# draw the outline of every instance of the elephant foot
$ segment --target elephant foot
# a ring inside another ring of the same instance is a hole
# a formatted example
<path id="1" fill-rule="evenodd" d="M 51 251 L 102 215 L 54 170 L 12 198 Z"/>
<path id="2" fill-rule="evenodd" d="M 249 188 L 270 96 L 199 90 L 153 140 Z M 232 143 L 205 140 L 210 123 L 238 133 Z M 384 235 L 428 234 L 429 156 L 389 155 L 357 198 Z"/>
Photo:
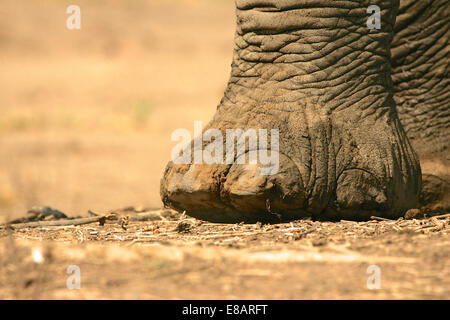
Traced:
<path id="1" fill-rule="evenodd" d="M 221 106 L 214 119 L 203 132 L 202 144 L 193 142 L 185 151 L 192 155 L 202 153 L 204 161 L 211 150 L 232 151 L 232 155 L 226 152 L 211 163 L 194 163 L 194 157 L 189 158 L 189 163 L 169 163 L 161 181 L 161 195 L 165 205 L 199 219 L 215 222 L 277 222 L 309 217 L 334 220 L 343 219 L 364 220 L 373 215 L 388 217 L 400 217 L 409 209 L 415 206 L 420 188 L 420 167 L 397 118 L 387 113 L 376 120 L 372 118 L 361 119 L 341 113 L 330 115 L 309 112 L 307 104 L 300 108 L 298 103 L 294 112 L 291 108 L 279 107 L 277 117 L 268 116 L 264 106 L 252 106 L 248 116 L 237 119 L 233 116 L 246 109 L 241 106 Z M 249 136 L 263 128 L 268 132 L 279 132 L 273 135 L 279 138 L 254 136 L 255 141 L 264 141 L 263 146 L 258 142 L 252 149 Z M 260 154 L 270 154 L 271 163 L 264 159 Z M 241 133 L 232 138 L 226 135 L 233 131 Z M 216 133 L 215 139 L 211 139 L 210 131 Z"/>
<path id="2" fill-rule="evenodd" d="M 364 2 L 333 2 L 331 6 L 316 7 L 304 1 L 285 2 L 275 1 L 237 0 L 237 24 L 231 76 L 223 98 L 213 119 L 205 128 L 202 136 L 194 141 L 184 154 L 169 163 L 162 178 L 160 192 L 165 205 L 197 218 L 217 222 L 234 222 L 279 221 L 310 217 L 329 219 L 367 219 L 372 215 L 388 217 L 400 217 L 417 203 L 421 181 L 419 162 L 398 119 L 392 94 L 392 88 L 389 45 L 393 36 L 393 28 L 398 2 L 376 0 L 369 4 L 380 6 L 383 19 L 380 29 L 368 28 L 367 17 L 368 4 Z"/>

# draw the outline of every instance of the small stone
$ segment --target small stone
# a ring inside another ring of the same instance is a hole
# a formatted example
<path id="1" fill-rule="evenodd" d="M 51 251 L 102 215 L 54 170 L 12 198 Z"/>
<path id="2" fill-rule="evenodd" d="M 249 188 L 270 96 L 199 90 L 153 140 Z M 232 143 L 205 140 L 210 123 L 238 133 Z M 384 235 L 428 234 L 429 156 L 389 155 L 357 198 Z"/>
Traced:
<path id="1" fill-rule="evenodd" d="M 423 218 L 424 216 L 422 212 L 418 209 L 410 209 L 405 213 L 404 218 L 408 220 L 417 219 Z"/>
<path id="2" fill-rule="evenodd" d="M 316 239 L 312 240 L 311 244 L 316 247 L 319 246 L 325 246 L 327 244 L 327 240 L 324 238 L 318 238 L 320 239 Z"/>
<path id="3" fill-rule="evenodd" d="M 192 225 L 190 223 L 182 222 L 183 221 L 179 222 L 176 228 L 174 229 L 179 233 L 188 233 L 192 229 Z"/>

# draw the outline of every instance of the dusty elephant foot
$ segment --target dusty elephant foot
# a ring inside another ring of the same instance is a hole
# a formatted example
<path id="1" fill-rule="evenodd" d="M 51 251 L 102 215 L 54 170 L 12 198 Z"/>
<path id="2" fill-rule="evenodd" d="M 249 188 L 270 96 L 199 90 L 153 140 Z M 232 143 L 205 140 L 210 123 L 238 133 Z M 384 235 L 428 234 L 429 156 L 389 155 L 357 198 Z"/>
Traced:
<path id="1" fill-rule="evenodd" d="M 305 120 L 304 112 L 296 111 L 297 117 L 289 112 L 281 113 L 282 117 L 267 122 L 280 128 L 280 140 L 279 151 L 272 151 L 272 159 L 276 159 L 276 165 L 269 170 L 263 171 L 268 166 L 259 161 L 249 164 L 249 150 L 234 158 L 231 164 L 217 164 L 175 164 L 171 161 L 165 171 L 161 184 L 161 194 L 165 205 L 186 213 L 197 218 L 217 222 L 250 222 L 263 221 L 276 222 L 312 216 L 321 219 L 366 219 L 373 215 L 392 217 L 402 216 L 406 210 L 415 206 L 420 186 L 420 169 L 416 158 L 399 126 L 399 121 L 386 115 L 380 119 L 355 120 L 350 117 L 344 122 L 338 119 L 343 115 L 337 114 L 324 120 Z M 224 107 L 223 111 L 219 111 L 209 128 L 216 126 L 226 133 L 225 122 L 230 126 L 229 109 Z M 373 122 L 371 129 L 367 129 L 366 121 Z M 224 150 L 227 144 L 225 139 L 223 146 Z M 203 150 L 208 145 L 204 141 Z M 348 134 L 351 127 L 354 133 Z"/>
<path id="2" fill-rule="evenodd" d="M 161 195 L 165 205 L 198 218 L 218 222 L 244 222 L 289 220 L 309 216 L 331 219 L 366 219 L 373 215 L 397 218 L 416 205 L 420 187 L 420 166 L 397 116 L 393 99 L 389 60 L 389 45 L 392 35 L 395 7 L 391 1 L 374 1 L 382 8 L 384 20 L 381 30 L 368 30 L 367 25 L 366 6 L 358 2 L 336 3 L 335 8 L 327 7 L 315 10 L 302 1 L 295 2 L 267 1 L 263 7 L 257 0 L 238 0 L 236 44 L 230 81 L 214 118 L 205 129 L 201 143 L 193 144 L 186 162 L 168 164 L 161 182 Z M 214 149 L 214 161 L 195 161 L 195 154 L 207 155 Z M 270 170 L 266 170 L 268 163 L 261 153 L 268 150 Z M 232 150 L 231 154 L 221 153 L 230 146 Z M 255 133 L 270 132 L 267 138 Z M 237 136 L 227 136 L 232 128 Z M 245 140 L 254 133 L 257 138 Z M 241 147 L 235 147 L 235 137 Z"/>

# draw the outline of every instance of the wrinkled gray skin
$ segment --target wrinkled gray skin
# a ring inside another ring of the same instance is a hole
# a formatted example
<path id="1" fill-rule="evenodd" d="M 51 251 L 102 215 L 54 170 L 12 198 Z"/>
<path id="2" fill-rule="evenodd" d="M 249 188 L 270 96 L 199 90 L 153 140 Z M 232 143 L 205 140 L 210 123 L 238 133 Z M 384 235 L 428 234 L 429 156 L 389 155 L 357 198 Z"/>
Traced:
<path id="1" fill-rule="evenodd" d="M 168 164 L 161 182 L 161 195 L 165 205 L 198 218 L 218 222 L 236 222 L 275 221 L 311 217 L 329 219 L 366 219 L 372 215 L 396 218 L 417 205 L 421 188 L 421 172 L 418 157 L 405 133 L 410 136 L 421 157 L 427 154 L 445 154 L 449 138 L 449 82 L 448 78 L 449 0 L 403 1 L 399 8 L 399 1 L 385 0 L 356 1 L 318 0 L 236 0 L 237 26 L 231 76 L 222 100 L 213 119 L 204 129 L 217 128 L 225 134 L 225 129 L 280 129 L 279 148 L 280 169 L 276 175 L 260 175 L 259 165 L 239 164 Z M 381 9 L 381 30 L 368 30 L 366 8 L 377 4 Z M 400 122 L 396 104 L 406 130 Z"/>
<path id="2" fill-rule="evenodd" d="M 396 102 L 398 115 L 415 150 L 419 156 L 422 167 L 422 190 L 419 200 L 419 206 L 424 210 L 450 210 L 450 79 L 449 75 L 450 55 L 450 2 L 446 0 L 419 1 L 415 0 L 401 0 L 394 30 L 394 37 L 391 47 L 392 76 L 394 88 L 394 98 Z"/>

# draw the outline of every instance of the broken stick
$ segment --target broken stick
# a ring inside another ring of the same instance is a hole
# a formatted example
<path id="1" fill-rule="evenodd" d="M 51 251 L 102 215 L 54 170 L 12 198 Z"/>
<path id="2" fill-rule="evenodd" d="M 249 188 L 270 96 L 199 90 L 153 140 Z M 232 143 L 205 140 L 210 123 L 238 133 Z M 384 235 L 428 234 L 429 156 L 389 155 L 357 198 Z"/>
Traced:
<path id="1" fill-rule="evenodd" d="M 94 217 L 74 219 L 68 219 L 53 221 L 41 221 L 25 223 L 12 224 L 4 225 L 13 229 L 34 228 L 38 227 L 55 226 L 81 225 L 86 224 L 99 222 L 102 226 L 109 217 L 107 216 L 98 216 Z"/>
<path id="2" fill-rule="evenodd" d="M 371 216 L 370 218 L 371 220 L 384 221 L 394 221 L 394 220 L 381 217 L 375 216 Z"/>

